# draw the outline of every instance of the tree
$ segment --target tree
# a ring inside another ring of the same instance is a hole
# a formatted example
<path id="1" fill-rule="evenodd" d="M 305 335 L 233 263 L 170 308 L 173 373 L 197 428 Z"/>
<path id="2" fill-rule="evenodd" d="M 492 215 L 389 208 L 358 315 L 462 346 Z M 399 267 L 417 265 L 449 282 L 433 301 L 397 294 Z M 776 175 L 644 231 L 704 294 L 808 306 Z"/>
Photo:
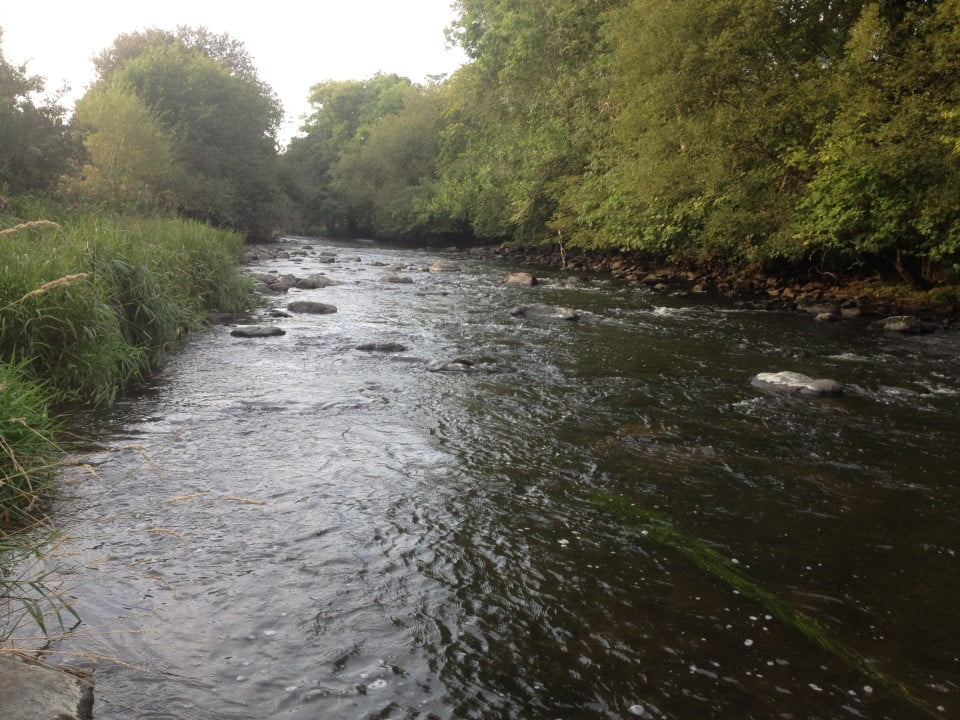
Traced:
<path id="1" fill-rule="evenodd" d="M 460 16 L 450 32 L 474 61 L 454 74 L 450 81 L 450 104 L 446 114 L 437 203 L 449 215 L 466 217 L 480 236 L 536 238 L 548 235 L 562 213 L 566 196 L 577 185 L 588 166 L 593 149 L 606 133 L 604 107 L 608 89 L 607 69 L 608 47 L 602 30 L 609 12 L 621 4 L 621 0 L 561 0 L 546 4 L 528 0 L 507 3 L 500 0 L 460 0 Z"/>
<path id="2" fill-rule="evenodd" d="M 0 189 L 13 193 L 47 190 L 56 184 L 60 176 L 80 155 L 80 147 L 65 120 L 65 111 L 56 97 L 48 98 L 38 105 L 34 98 L 44 90 L 44 80 L 38 76 L 28 76 L 25 66 L 13 66 L 8 63 L 0 49 Z"/>
<path id="3" fill-rule="evenodd" d="M 68 190 L 86 200 L 120 210 L 136 210 L 155 209 L 172 204 L 176 170 L 172 136 L 155 115 L 131 89 L 116 82 L 108 85 L 101 85 L 85 95 L 76 105 L 73 123 L 81 132 L 88 160 L 67 182 Z"/>
<path id="4" fill-rule="evenodd" d="M 179 28 L 176 34 L 155 30 L 119 36 L 113 47 L 100 54 L 95 62 L 101 77 L 89 93 L 110 93 L 113 86 L 133 93 L 167 132 L 177 169 L 173 191 L 175 206 L 185 215 L 245 231 L 254 236 L 267 236 L 276 229 L 281 201 L 276 162 L 276 134 L 283 112 L 272 90 L 260 80 L 242 44 L 224 35 L 215 35 L 204 29 Z"/>
<path id="5" fill-rule="evenodd" d="M 960 161 L 956 148 L 954 113 L 960 104 L 960 1 L 942 0 L 936 3 L 867 4 L 851 35 L 835 81 L 838 93 L 847 99 L 832 121 L 820 128 L 820 145 L 813 159 L 815 175 L 802 204 L 797 233 L 810 248 L 862 262 L 880 260 L 891 265 L 905 282 L 918 287 L 936 279 L 938 268 L 960 276 Z"/>
<path id="6" fill-rule="evenodd" d="M 356 193 L 351 197 L 344 186 L 345 174 L 335 177 L 334 172 L 342 157 L 357 152 L 370 135 L 372 129 L 379 120 L 402 111 L 412 85 L 410 80 L 394 75 L 379 74 L 364 81 L 326 81 L 312 86 L 309 100 L 313 109 L 302 128 L 305 135 L 292 141 L 283 158 L 284 186 L 299 208 L 305 227 L 310 231 L 335 235 L 356 235 L 368 226 L 367 218 L 369 207 L 359 207 Z"/>

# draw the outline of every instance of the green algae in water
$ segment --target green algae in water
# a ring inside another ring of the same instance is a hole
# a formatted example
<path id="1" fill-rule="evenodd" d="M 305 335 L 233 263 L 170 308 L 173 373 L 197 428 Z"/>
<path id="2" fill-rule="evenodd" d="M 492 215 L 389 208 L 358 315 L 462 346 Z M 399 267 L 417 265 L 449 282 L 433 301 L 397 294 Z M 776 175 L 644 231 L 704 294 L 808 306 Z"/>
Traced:
<path id="1" fill-rule="evenodd" d="M 902 682 L 884 673 L 865 657 L 843 643 L 820 625 L 815 619 L 792 607 L 747 575 L 738 565 L 703 542 L 676 529 L 667 517 L 657 512 L 635 505 L 622 496 L 600 492 L 592 494 L 593 504 L 619 519 L 625 525 L 633 529 L 644 531 L 644 537 L 677 550 L 704 570 L 718 577 L 743 595 L 762 604 L 772 616 L 801 633 L 808 639 L 883 688 L 934 718 L 943 718 L 940 714 L 919 698 Z"/>

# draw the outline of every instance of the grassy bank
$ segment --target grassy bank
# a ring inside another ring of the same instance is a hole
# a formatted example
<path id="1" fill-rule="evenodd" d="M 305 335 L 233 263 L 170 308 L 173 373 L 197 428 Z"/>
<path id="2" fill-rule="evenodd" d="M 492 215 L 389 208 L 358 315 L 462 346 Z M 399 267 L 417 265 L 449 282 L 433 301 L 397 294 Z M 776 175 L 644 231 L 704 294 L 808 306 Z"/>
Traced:
<path id="1" fill-rule="evenodd" d="M 200 223 L 169 217 L 130 217 L 66 212 L 52 208 L 22 207 L 0 218 L 0 430 L 0 528 L 20 521 L 44 489 L 51 453 L 55 453 L 55 423 L 50 419 L 49 407 L 64 402 L 94 404 L 112 401 L 125 386 L 145 377 L 188 332 L 202 326 L 211 312 L 232 312 L 246 308 L 251 300 L 249 284 L 239 273 L 238 260 L 244 238 Z M 37 222 L 38 216 L 53 217 L 54 221 Z"/>

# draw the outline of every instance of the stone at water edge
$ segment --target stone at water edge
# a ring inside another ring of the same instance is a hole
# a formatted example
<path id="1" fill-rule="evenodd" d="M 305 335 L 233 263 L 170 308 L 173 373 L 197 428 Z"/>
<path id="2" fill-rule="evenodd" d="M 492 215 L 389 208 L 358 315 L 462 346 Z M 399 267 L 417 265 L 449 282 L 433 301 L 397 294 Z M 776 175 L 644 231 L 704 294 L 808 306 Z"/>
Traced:
<path id="1" fill-rule="evenodd" d="M 19 657 L 0 655 L 0 717 L 12 720 L 90 720 L 93 716 L 93 681 L 90 675 L 70 672 L 23 659 Z"/>
<path id="2" fill-rule="evenodd" d="M 538 284 L 538 280 L 531 274 L 527 272 L 513 272 L 508 274 L 503 284 L 510 286 L 523 286 L 530 287 Z"/>
<path id="3" fill-rule="evenodd" d="M 271 326 L 247 326 L 245 327 L 239 327 L 231 331 L 231 336 L 246 338 L 259 338 L 280 336 L 285 335 L 285 331 L 279 327 Z"/>
<path id="4" fill-rule="evenodd" d="M 532 304 L 530 305 L 522 305 L 512 308 L 509 312 L 513 317 L 536 318 L 554 319 L 565 320 L 576 320 L 579 316 L 574 310 L 567 308 L 542 304 Z"/>
<path id="5" fill-rule="evenodd" d="M 843 386 L 835 380 L 823 378 L 815 379 L 801 373 L 786 371 L 772 373 L 760 373 L 751 378 L 751 385 L 766 390 L 792 394 L 796 393 L 800 394 L 820 396 L 839 396 L 843 394 Z"/>
<path id="6" fill-rule="evenodd" d="M 332 314 L 337 312 L 337 307 L 333 305 L 311 301 L 298 301 L 287 304 L 287 310 L 296 313 L 321 314 Z"/>

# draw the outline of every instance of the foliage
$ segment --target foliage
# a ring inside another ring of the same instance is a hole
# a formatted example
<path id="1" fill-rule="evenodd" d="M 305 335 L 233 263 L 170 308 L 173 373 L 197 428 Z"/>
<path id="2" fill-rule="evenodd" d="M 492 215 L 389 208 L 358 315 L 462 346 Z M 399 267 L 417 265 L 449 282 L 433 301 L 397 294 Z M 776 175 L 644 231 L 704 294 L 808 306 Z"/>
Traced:
<path id="1" fill-rule="evenodd" d="M 326 81 L 312 86 L 309 100 L 313 109 L 303 127 L 304 135 L 292 141 L 283 158 L 285 191 L 298 203 L 305 228 L 334 235 L 356 235 L 375 231 L 376 223 L 372 218 L 374 199 L 371 194 L 382 178 L 363 178 L 358 175 L 367 171 L 376 172 L 401 156 L 397 155 L 379 158 L 367 148 L 373 134 L 388 135 L 394 132 L 385 119 L 404 113 L 405 105 L 414 102 L 423 91 L 414 87 L 408 79 L 393 75 L 379 74 L 365 81 Z M 386 152 L 389 146 L 396 148 L 394 141 L 372 139 L 375 147 L 378 141 Z M 386 172 L 401 175 L 408 174 L 408 168 L 393 166 Z M 415 139 L 408 134 L 408 139 L 419 145 L 430 141 Z M 426 119 L 425 134 L 430 135 L 430 120 Z"/>
<path id="2" fill-rule="evenodd" d="M 950 141 L 952 110 L 960 104 L 960 35 L 960 1 L 944 0 L 933 5 L 909 5 L 892 25 L 879 5 L 868 5 L 850 35 L 843 63 L 839 66 L 835 81 L 839 94 L 848 99 L 830 123 L 820 127 L 820 145 L 813 158 L 816 174 L 801 205 L 797 231 L 808 245 L 856 257 L 877 257 L 892 262 L 904 280 L 915 287 L 932 278 L 933 265 L 955 273 L 960 269 L 960 159 Z"/>
<path id="3" fill-rule="evenodd" d="M 52 398 L 98 401 L 110 400 L 125 384 L 142 377 L 189 330 L 203 325 L 206 312 L 238 310 L 249 302 L 249 286 L 235 268 L 242 238 L 194 222 L 161 217 L 142 218 L 83 215 L 66 219 L 61 230 L 31 229 L 0 239 L 0 354 L 23 367 L 32 378 L 43 379 Z"/>
<path id="4" fill-rule="evenodd" d="M 276 232 L 282 199 L 277 176 L 276 135 L 283 111 L 273 91 L 258 78 L 253 63 L 240 42 L 205 30 L 181 27 L 176 34 L 155 29 L 119 36 L 112 47 L 102 52 L 95 61 L 100 76 L 79 105 L 78 123 L 85 127 L 92 161 L 74 187 L 87 188 L 94 198 L 118 186 L 129 196 L 117 199 L 122 204 L 163 206 L 169 200 L 181 214 L 264 238 Z"/>
<path id="5" fill-rule="evenodd" d="M 15 193 L 44 190 L 55 185 L 59 177 L 79 155 L 79 148 L 65 120 L 65 111 L 56 97 L 49 98 L 38 104 L 35 98 L 45 89 L 42 77 L 28 75 L 25 66 L 11 66 L 4 56 L 0 46 L 0 191 Z"/>
<path id="6" fill-rule="evenodd" d="M 83 132 L 87 161 L 77 173 L 66 180 L 65 187 L 67 193 L 106 208 L 121 211 L 147 211 L 171 205 L 176 169 L 172 139 L 157 117 L 130 88 L 115 82 L 88 92 L 76 105 L 73 123 Z"/>

